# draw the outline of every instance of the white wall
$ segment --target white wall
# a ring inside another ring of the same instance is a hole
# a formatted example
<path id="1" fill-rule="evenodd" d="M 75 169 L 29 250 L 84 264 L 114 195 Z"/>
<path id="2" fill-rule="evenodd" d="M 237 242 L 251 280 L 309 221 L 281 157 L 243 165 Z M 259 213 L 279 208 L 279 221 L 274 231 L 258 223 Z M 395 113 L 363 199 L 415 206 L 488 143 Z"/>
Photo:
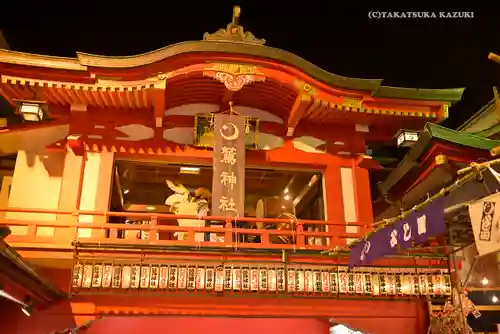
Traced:
<path id="1" fill-rule="evenodd" d="M 31 154 L 24 151 L 18 151 L 8 204 L 9 207 L 16 208 L 43 209 L 54 210 L 58 210 L 59 197 L 62 180 L 62 171 L 64 167 L 64 152 L 53 152 L 41 154 Z M 18 213 L 10 212 L 5 215 L 5 219 L 21 220 L 28 221 L 32 220 L 39 221 L 56 221 L 56 214 Z M 27 234 L 27 227 L 11 227 L 12 234 Z M 37 233 L 43 235 L 53 233 L 53 228 L 49 227 L 38 228 Z"/>
<path id="2" fill-rule="evenodd" d="M 114 167 L 114 154 L 110 152 L 99 152 L 101 153 L 88 152 L 86 158 L 80 203 L 80 210 L 99 211 L 104 211 L 109 209 L 109 204 L 111 192 L 112 179 Z M 79 222 L 83 223 L 104 222 L 105 218 L 101 217 L 86 215 L 79 216 Z M 78 229 L 78 237 L 84 237 L 97 236 L 97 229 L 93 233 L 91 229 Z"/>

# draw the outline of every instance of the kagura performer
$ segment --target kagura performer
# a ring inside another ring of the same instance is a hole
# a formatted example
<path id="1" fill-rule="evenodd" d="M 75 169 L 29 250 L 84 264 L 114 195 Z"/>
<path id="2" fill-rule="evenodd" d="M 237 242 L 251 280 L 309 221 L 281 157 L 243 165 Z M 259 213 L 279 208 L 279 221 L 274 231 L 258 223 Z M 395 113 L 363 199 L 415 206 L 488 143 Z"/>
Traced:
<path id="1" fill-rule="evenodd" d="M 207 216 L 209 214 L 211 198 L 211 193 L 207 188 L 201 187 L 191 191 L 182 184 L 174 184 L 171 180 L 166 180 L 167 185 L 174 193 L 166 199 L 165 204 L 169 206 L 171 213 L 188 215 Z M 189 219 L 178 219 L 178 226 L 205 227 L 207 223 L 203 220 Z M 173 235 L 179 240 L 187 240 L 188 234 L 187 232 L 177 232 Z M 195 233 L 195 241 L 205 241 L 205 233 Z M 211 241 L 223 241 L 215 233 L 211 233 L 209 239 Z"/>

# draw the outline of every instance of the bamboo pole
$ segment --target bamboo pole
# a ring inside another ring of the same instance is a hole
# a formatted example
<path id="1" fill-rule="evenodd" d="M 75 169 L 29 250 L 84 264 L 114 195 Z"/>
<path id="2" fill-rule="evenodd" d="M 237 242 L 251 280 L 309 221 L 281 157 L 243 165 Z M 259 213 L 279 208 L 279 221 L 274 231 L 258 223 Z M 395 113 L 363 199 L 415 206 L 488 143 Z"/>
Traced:
<path id="1" fill-rule="evenodd" d="M 500 64 L 500 55 L 498 55 L 494 53 L 489 53 L 488 58 L 489 59 L 495 62 Z"/>
<path id="2" fill-rule="evenodd" d="M 495 86 L 493 87 L 494 99 L 495 107 L 498 114 L 500 114 L 500 98 L 497 87 Z"/>
<path id="3" fill-rule="evenodd" d="M 434 200 L 446 195 L 451 192 L 457 189 L 466 183 L 470 181 L 475 178 L 477 174 L 483 171 L 488 168 L 493 164 L 500 163 L 500 159 L 496 159 L 488 161 L 481 163 L 471 163 L 470 166 L 464 168 L 458 171 L 457 174 L 460 175 L 466 174 L 464 176 L 459 178 L 452 184 L 446 187 L 442 188 L 439 192 L 432 196 L 431 196 L 423 202 L 413 207 L 412 209 L 405 211 L 399 215 L 389 219 L 385 219 L 380 221 L 373 224 L 373 226 L 377 228 L 381 225 L 385 226 L 396 222 L 404 218 L 414 211 L 418 210 L 424 207 Z M 500 147 L 496 147 L 491 151 L 495 150 L 500 152 Z"/>

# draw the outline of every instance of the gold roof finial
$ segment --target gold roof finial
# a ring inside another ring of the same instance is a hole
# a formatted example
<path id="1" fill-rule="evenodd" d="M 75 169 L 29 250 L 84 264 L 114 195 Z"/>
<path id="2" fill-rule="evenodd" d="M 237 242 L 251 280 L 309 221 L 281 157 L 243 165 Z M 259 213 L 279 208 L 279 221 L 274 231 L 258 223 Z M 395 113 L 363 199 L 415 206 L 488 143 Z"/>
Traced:
<path id="1" fill-rule="evenodd" d="M 234 6 L 233 10 L 233 14 L 232 23 L 234 25 L 238 25 L 239 23 L 239 18 L 241 13 L 241 9 L 240 6 Z"/>
<path id="2" fill-rule="evenodd" d="M 227 25 L 226 29 L 220 29 L 216 32 L 212 34 L 208 33 L 208 32 L 204 34 L 204 41 L 218 41 L 231 42 L 252 44 L 259 45 L 265 45 L 265 39 L 257 39 L 251 32 L 247 31 L 245 33 L 243 26 L 239 25 L 239 20 L 241 13 L 241 8 L 238 6 L 234 6 L 233 11 L 232 21 Z"/>

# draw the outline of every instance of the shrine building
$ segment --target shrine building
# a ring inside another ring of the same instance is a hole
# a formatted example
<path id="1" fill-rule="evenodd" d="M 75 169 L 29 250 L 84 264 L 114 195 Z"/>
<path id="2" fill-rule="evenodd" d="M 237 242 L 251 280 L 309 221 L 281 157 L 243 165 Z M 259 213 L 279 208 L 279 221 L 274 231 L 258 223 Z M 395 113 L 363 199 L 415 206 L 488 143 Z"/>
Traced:
<path id="1" fill-rule="evenodd" d="M 399 163 L 378 186 L 378 196 L 384 200 L 374 200 L 374 214 L 377 220 L 392 217 L 402 210 L 410 209 L 424 200 L 427 196 L 438 193 L 441 189 L 456 181 L 458 171 L 473 162 L 483 162 L 491 159 L 490 151 L 498 150 L 500 143 L 498 139 L 498 106 L 494 99 L 489 102 L 456 130 L 449 129 L 428 123 L 416 142 Z M 500 257 L 498 252 L 479 257 L 477 252 L 467 204 L 487 196 L 499 189 L 498 181 L 491 172 L 485 171 L 446 197 L 448 233 L 439 240 L 439 244 L 447 246 L 435 250 L 435 253 L 449 254 L 456 249 L 456 278 L 462 282 L 467 281 L 469 296 L 481 314 L 479 318 L 469 317 L 469 322 L 475 333 L 487 333 L 497 331 L 497 326 L 500 315 L 500 307 L 497 303 L 500 295 Z M 491 165 L 495 172 L 499 170 L 498 165 Z"/>
<path id="2" fill-rule="evenodd" d="M 453 141 L 461 146 L 445 159 L 464 163 L 463 151 L 476 159 L 499 143 L 491 139 L 468 141 L 437 124 L 447 118 L 450 106 L 461 99 L 463 89 L 415 89 L 384 86 L 382 80 L 350 78 L 332 74 L 287 51 L 268 46 L 239 24 L 239 7 L 235 8 L 232 23 L 214 33 L 204 33 L 203 40 L 183 42 L 143 54 L 119 57 L 78 53 L 73 59 L 0 49 L 0 186 L 1 263 L 0 268 L 2 333 L 70 333 L 78 328 L 89 333 L 134 333 L 161 328 L 174 331 L 228 333 L 237 328 L 241 332 L 328 333 L 332 325 L 343 325 L 367 333 L 424 333 L 430 320 L 426 295 L 451 295 L 448 258 L 414 248 L 349 271 L 347 255 L 325 256 L 323 251 L 341 249 L 370 232 L 376 216 L 389 217 L 394 209 L 389 203 L 403 196 L 423 197 L 429 189 L 405 195 L 407 188 L 420 186 Z M 442 170 L 432 179 L 445 177 Z"/>

